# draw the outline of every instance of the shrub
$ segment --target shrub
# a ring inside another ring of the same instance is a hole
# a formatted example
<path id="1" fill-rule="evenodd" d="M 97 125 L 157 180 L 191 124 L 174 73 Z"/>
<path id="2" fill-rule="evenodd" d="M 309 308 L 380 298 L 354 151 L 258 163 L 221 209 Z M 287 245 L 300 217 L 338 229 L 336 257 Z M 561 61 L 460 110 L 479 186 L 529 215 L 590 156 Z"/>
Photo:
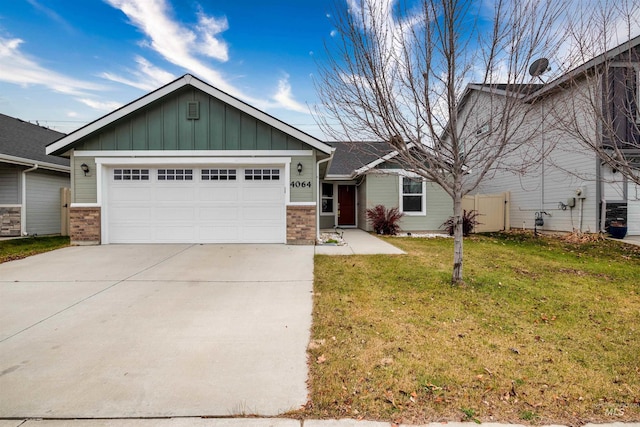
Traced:
<path id="1" fill-rule="evenodd" d="M 476 218 L 480 215 L 476 210 L 472 210 L 468 212 L 465 209 L 463 212 L 463 236 L 468 236 L 472 232 L 476 225 L 481 224 Z M 441 225 L 449 235 L 454 235 L 454 230 L 455 220 L 453 216 L 451 216 Z"/>
<path id="2" fill-rule="evenodd" d="M 398 208 L 387 209 L 382 205 L 378 205 L 373 208 L 367 209 L 366 214 L 367 218 L 371 223 L 376 233 L 388 235 L 396 235 L 400 229 L 398 222 L 404 215 L 404 213 L 400 212 Z"/>

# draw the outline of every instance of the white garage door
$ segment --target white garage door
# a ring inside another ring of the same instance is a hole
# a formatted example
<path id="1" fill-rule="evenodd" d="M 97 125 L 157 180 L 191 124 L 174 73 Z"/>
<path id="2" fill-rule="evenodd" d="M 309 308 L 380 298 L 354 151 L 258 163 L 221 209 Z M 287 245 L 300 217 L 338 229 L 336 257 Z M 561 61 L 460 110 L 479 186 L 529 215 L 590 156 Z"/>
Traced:
<path id="1" fill-rule="evenodd" d="M 285 185 L 281 167 L 213 167 L 155 167 L 115 168 L 108 170 L 107 226 L 109 243 L 284 243 L 286 238 L 285 231 Z"/>

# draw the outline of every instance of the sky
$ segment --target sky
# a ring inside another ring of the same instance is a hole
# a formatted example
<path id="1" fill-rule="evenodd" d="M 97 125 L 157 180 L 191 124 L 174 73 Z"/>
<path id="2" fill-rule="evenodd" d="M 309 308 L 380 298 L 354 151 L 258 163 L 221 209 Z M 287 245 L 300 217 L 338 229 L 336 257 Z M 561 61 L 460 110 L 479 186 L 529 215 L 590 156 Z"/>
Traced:
<path id="1" fill-rule="evenodd" d="M 323 42 L 331 37 L 332 27 L 330 19 L 332 0 L 1 0 L 0 5 L 0 113 L 68 133 L 106 114 L 187 73 L 191 73 L 218 88 L 314 136 L 322 137 L 309 108 L 317 101 L 312 77 L 317 68 L 316 58 L 324 52 Z"/>

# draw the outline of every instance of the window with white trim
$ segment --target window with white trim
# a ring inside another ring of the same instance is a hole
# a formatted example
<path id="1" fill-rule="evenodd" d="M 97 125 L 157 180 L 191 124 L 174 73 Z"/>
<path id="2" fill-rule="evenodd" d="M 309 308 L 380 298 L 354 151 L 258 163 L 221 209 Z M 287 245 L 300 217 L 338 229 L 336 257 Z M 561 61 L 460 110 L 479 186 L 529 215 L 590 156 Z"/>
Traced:
<path id="1" fill-rule="evenodd" d="M 426 187 L 425 183 L 422 179 L 403 176 L 401 177 L 400 190 L 400 209 L 407 215 L 422 215 L 426 214 Z"/>
<path id="2" fill-rule="evenodd" d="M 136 181 L 149 181 L 149 169 L 113 169 L 113 179 L 116 181 L 127 181 L 131 180 Z"/>
<path id="3" fill-rule="evenodd" d="M 160 181 L 191 181 L 193 178 L 193 169 L 158 169 L 157 179 Z"/>
<path id="4" fill-rule="evenodd" d="M 280 180 L 280 169 L 245 169 L 245 180 L 251 181 L 251 180 L 255 181 L 260 180 Z"/>
<path id="5" fill-rule="evenodd" d="M 237 173 L 236 169 L 201 169 L 201 179 L 204 181 L 212 180 L 210 181 L 219 181 L 217 180 L 223 181 L 227 180 L 232 181 L 236 181 Z"/>
<path id="6" fill-rule="evenodd" d="M 322 183 L 322 207 L 321 213 L 334 213 L 334 187 L 333 183 Z"/>

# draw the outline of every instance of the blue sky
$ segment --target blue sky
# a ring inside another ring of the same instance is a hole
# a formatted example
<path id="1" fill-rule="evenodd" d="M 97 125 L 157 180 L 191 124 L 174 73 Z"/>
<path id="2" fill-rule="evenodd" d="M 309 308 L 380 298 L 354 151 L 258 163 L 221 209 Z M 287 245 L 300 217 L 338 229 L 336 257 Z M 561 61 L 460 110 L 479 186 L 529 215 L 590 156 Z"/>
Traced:
<path id="1" fill-rule="evenodd" d="M 188 72 L 237 97 L 309 133 L 322 137 L 309 111 L 316 98 L 311 76 L 317 69 L 315 59 L 324 52 L 323 44 L 333 30 L 329 16 L 332 0 L 200 0 L 10 0 L 0 2 L 0 113 L 39 123 L 63 132 L 69 132 L 103 115 Z"/>

